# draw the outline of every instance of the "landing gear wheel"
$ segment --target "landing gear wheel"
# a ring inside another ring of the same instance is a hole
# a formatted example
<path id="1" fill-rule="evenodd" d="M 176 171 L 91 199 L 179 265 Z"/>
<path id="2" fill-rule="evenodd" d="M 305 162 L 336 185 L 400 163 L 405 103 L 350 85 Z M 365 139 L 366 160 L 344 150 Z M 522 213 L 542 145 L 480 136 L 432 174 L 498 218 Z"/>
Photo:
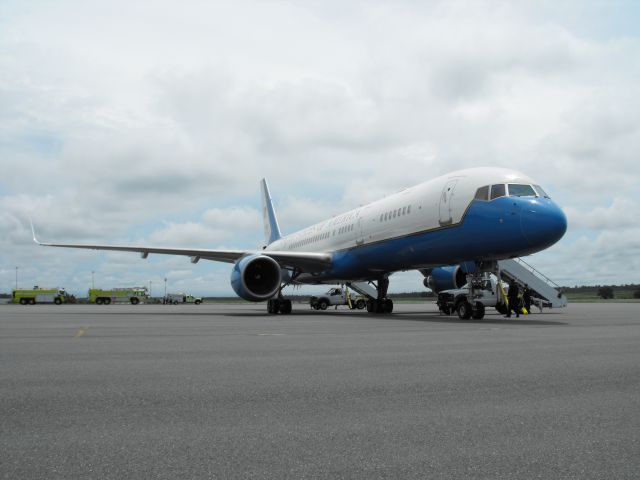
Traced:
<path id="1" fill-rule="evenodd" d="M 372 313 L 379 314 L 383 314 L 381 313 L 387 314 L 392 313 L 393 309 L 393 300 L 386 298 L 378 300 L 369 300 L 366 302 L 367 312 Z"/>
<path id="2" fill-rule="evenodd" d="M 326 310 L 328 306 L 328 302 L 325 299 L 321 299 L 318 304 L 318 308 L 321 310 Z"/>
<path id="3" fill-rule="evenodd" d="M 382 313 L 390 314 L 393 310 L 393 302 L 392 300 L 387 298 L 387 299 L 382 300 Z"/>
<path id="4" fill-rule="evenodd" d="M 462 301 L 458 304 L 457 311 L 458 315 L 460 319 L 467 320 L 471 318 L 472 312 L 472 307 L 471 305 L 468 301 L 464 300 L 466 301 Z"/>
<path id="5" fill-rule="evenodd" d="M 279 313 L 280 309 L 280 303 L 278 299 L 269 299 L 267 303 L 267 310 L 269 314 L 275 314 Z"/>
<path id="6" fill-rule="evenodd" d="M 476 302 L 473 309 L 472 313 L 472 317 L 477 320 L 481 320 L 485 315 L 485 307 L 482 303 L 478 302 Z"/>
<path id="7" fill-rule="evenodd" d="M 290 314 L 292 310 L 292 305 L 291 300 L 287 299 L 285 299 L 281 301 L 280 309 L 280 313 L 285 314 Z"/>

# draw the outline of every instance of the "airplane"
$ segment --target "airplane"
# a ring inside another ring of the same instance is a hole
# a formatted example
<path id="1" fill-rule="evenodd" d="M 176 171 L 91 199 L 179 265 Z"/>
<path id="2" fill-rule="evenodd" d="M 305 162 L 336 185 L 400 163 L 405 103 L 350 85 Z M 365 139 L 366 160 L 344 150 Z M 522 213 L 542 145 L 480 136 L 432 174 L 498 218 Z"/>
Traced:
<path id="1" fill-rule="evenodd" d="M 567 228 L 567 219 L 562 210 L 532 178 L 515 170 L 495 167 L 478 167 L 449 173 L 336 216 L 289 235 L 282 235 L 266 180 L 261 180 L 261 190 L 265 243 L 261 250 L 224 250 L 138 246 L 45 243 L 38 241 L 33 229 L 33 241 L 43 246 L 100 250 L 138 252 L 145 259 L 150 253 L 189 256 L 192 263 L 209 260 L 232 263 L 231 286 L 239 297 L 252 302 L 267 302 L 267 313 L 291 313 L 292 302 L 281 294 L 287 285 L 321 284 L 347 284 L 367 294 L 367 311 L 371 313 L 392 313 L 394 304 L 387 296 L 390 275 L 397 271 L 418 270 L 425 276 L 425 284 L 435 292 L 460 286 L 463 279 L 472 280 L 486 273 L 498 273 L 498 261 L 532 254 L 548 248 L 562 238 Z M 482 319 L 483 308 L 473 316 Z"/>

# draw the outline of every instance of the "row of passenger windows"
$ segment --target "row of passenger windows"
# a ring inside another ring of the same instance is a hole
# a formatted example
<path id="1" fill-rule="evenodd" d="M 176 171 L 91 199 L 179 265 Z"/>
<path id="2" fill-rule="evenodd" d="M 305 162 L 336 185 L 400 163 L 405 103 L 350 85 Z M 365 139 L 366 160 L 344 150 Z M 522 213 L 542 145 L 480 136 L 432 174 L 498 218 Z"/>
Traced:
<path id="1" fill-rule="evenodd" d="M 345 233 L 352 232 L 355 228 L 355 224 L 348 224 L 350 225 L 345 225 L 335 230 L 326 232 L 302 239 L 292 244 L 290 248 L 297 248 L 305 246 L 333 236 L 340 235 Z"/>
<path id="2" fill-rule="evenodd" d="M 411 213 L 411 205 L 410 205 L 391 211 L 390 211 L 380 215 L 380 222 L 387 221 L 400 216 L 406 215 Z"/>
<path id="3" fill-rule="evenodd" d="M 508 196 L 516 197 L 531 196 L 535 197 L 538 196 L 549 198 L 548 194 L 538 185 L 516 184 L 498 184 L 494 185 L 481 187 L 476 191 L 475 199 L 486 201 L 501 197 Z"/>

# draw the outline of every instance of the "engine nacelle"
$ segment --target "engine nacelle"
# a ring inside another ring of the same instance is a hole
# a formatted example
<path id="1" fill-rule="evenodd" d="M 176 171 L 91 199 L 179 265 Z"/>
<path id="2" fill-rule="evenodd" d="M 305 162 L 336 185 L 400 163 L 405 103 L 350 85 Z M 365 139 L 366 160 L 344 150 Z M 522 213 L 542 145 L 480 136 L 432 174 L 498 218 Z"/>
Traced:
<path id="1" fill-rule="evenodd" d="M 278 263 L 273 259 L 265 255 L 256 254 L 243 257 L 237 261 L 231 273 L 231 286 L 239 297 L 249 301 L 258 302 L 266 300 L 273 297 L 277 293 L 281 283 L 282 277 L 282 270 Z"/>
<path id="2" fill-rule="evenodd" d="M 467 282 L 467 271 L 459 265 L 455 266 L 445 267 L 440 267 L 432 269 L 431 273 L 424 281 L 424 285 L 429 288 L 435 293 L 445 290 L 462 288 Z"/>

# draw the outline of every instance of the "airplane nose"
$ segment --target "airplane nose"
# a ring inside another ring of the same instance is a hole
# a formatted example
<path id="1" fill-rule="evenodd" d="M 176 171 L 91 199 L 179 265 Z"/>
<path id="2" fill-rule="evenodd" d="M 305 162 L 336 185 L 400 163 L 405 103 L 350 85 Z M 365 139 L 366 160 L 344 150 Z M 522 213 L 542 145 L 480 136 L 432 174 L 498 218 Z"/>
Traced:
<path id="1" fill-rule="evenodd" d="M 536 247 L 545 248 L 555 243 L 563 237 L 567 229 L 567 220 L 563 211 L 550 200 L 544 199 L 537 199 L 532 201 L 527 205 L 523 207 L 521 215 L 521 226 L 524 236 L 531 245 Z"/>

